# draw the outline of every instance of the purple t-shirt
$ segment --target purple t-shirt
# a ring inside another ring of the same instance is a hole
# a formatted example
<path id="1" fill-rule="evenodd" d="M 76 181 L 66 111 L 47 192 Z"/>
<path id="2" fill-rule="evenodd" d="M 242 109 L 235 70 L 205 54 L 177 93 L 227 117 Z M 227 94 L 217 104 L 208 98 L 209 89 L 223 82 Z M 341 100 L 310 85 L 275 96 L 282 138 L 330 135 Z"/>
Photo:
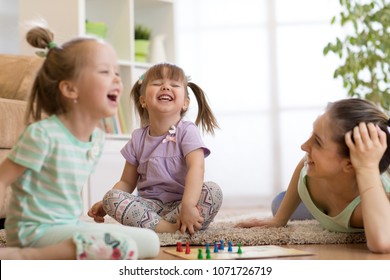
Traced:
<path id="1" fill-rule="evenodd" d="M 165 203 L 181 200 L 184 192 L 185 182 L 187 171 L 185 156 L 196 149 L 202 148 L 206 158 L 211 152 L 204 144 L 199 131 L 195 124 L 189 121 L 185 121 L 181 120 L 177 125 L 176 130 L 175 141 L 171 139 L 167 141 L 166 138 L 169 133 L 161 136 L 154 137 L 149 135 L 149 126 L 135 130 L 132 134 L 132 136 L 128 143 L 124 146 L 121 152 L 125 159 L 131 164 L 137 166 L 139 177 L 137 188 L 140 196 L 149 199 L 157 199 Z"/>

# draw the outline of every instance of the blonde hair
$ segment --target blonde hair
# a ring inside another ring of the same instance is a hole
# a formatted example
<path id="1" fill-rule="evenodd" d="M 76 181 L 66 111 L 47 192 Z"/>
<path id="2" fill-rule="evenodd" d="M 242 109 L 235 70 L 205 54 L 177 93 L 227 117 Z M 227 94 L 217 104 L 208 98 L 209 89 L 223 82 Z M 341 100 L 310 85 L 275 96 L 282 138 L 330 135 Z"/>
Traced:
<path id="1" fill-rule="evenodd" d="M 149 116 L 147 110 L 143 108 L 140 102 L 140 97 L 145 94 L 147 84 L 151 81 L 164 78 L 167 78 L 181 82 L 184 84 L 187 97 L 189 99 L 189 93 L 187 87 L 191 89 L 197 100 L 198 108 L 198 112 L 195 123 L 198 127 L 200 123 L 203 131 L 214 135 L 214 129 L 219 128 L 218 123 L 207 101 L 207 97 L 201 88 L 193 82 L 189 82 L 187 77 L 182 69 L 174 64 L 166 63 L 161 63 L 153 66 L 135 83 L 131 91 L 130 96 L 134 102 L 137 111 L 138 111 L 141 121 L 141 125 L 145 126 L 149 124 Z M 186 111 L 182 111 L 181 116 L 185 115 Z"/>
<path id="2" fill-rule="evenodd" d="M 30 120 L 37 121 L 43 118 L 43 114 L 50 115 L 55 114 L 59 114 L 67 112 L 67 108 L 59 88 L 60 81 L 76 79 L 81 69 L 85 64 L 89 49 L 84 47 L 87 42 L 96 42 L 100 40 L 93 38 L 76 38 L 67 42 L 61 46 L 57 46 L 54 42 L 54 34 L 48 28 L 42 27 L 35 27 L 28 31 L 26 38 L 27 42 L 33 47 L 42 49 L 46 51 L 46 57 L 34 81 L 29 101 L 26 119 L 27 123 Z"/>

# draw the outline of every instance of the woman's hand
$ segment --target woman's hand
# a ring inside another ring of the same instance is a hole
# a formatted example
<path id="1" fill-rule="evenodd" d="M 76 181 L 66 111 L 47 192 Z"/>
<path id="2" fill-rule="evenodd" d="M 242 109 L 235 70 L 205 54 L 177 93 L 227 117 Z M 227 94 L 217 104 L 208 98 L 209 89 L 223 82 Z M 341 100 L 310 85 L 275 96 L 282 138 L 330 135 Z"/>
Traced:
<path id="1" fill-rule="evenodd" d="M 386 133 L 377 126 L 372 123 L 361 123 L 345 135 L 345 141 L 350 151 L 350 156 L 351 162 L 357 172 L 367 170 L 373 170 L 378 169 L 379 163 L 387 147 Z"/>
<path id="2" fill-rule="evenodd" d="M 106 214 L 106 213 L 103 208 L 103 203 L 104 202 L 100 201 L 96 203 L 90 208 L 90 209 L 87 214 L 94 219 L 95 222 L 99 223 L 103 223 L 104 221 L 104 217 Z"/>

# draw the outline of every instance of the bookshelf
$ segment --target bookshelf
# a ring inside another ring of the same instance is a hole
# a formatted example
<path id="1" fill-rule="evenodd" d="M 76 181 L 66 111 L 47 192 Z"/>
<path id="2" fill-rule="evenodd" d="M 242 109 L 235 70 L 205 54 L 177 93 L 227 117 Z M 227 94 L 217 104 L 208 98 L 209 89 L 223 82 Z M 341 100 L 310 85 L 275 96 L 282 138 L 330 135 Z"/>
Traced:
<path id="1" fill-rule="evenodd" d="M 121 76 L 124 88 L 117 115 L 112 118 L 104 120 L 107 126 L 107 139 L 105 149 L 96 170 L 84 192 L 84 205 L 87 211 L 92 204 L 103 197 L 104 193 L 118 181 L 124 165 L 124 160 L 119 151 L 129 139 L 132 131 L 140 125 L 129 96 L 132 86 L 138 79 L 152 64 L 161 61 L 135 62 L 135 48 L 134 31 L 135 25 L 140 24 L 147 26 L 152 30 L 151 39 L 151 46 L 153 46 L 153 40 L 159 35 L 164 34 L 164 46 L 166 57 L 164 61 L 175 63 L 175 0 L 58 0 L 54 1 L 46 0 L 19 0 L 20 49 L 23 54 L 34 55 L 35 49 L 28 45 L 24 38 L 29 23 L 43 19 L 55 33 L 55 40 L 57 44 L 61 44 L 75 37 L 86 35 L 86 21 L 93 22 L 105 22 L 107 30 L 105 39 L 113 46 L 118 55 Z"/>
<path id="2" fill-rule="evenodd" d="M 121 75 L 124 86 L 124 91 L 121 98 L 118 114 L 113 120 L 106 120 L 111 128 L 109 134 L 122 134 L 129 135 L 134 128 L 138 127 L 138 121 L 129 99 L 129 94 L 132 86 L 141 74 L 150 67 L 151 63 L 135 62 L 134 30 L 135 24 L 142 24 L 152 29 L 151 46 L 155 37 L 160 34 L 165 35 L 164 45 L 166 56 L 166 61 L 175 62 L 175 28 L 174 24 L 175 0 L 114 0 L 110 1 L 102 0 L 19 0 L 19 13 L 21 50 L 23 54 L 34 54 L 35 50 L 25 42 L 26 27 L 31 22 L 44 20 L 55 33 L 56 43 L 61 44 L 77 36 L 82 36 L 86 34 L 85 22 L 104 22 L 107 27 L 106 39 L 115 49 L 118 55 Z"/>

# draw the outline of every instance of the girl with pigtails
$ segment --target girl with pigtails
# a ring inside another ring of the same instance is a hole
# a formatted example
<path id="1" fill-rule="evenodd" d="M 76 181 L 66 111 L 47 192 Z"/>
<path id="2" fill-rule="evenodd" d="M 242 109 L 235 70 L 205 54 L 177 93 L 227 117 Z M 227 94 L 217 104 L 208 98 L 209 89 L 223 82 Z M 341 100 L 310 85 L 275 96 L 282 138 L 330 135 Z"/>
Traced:
<path id="1" fill-rule="evenodd" d="M 159 252 L 160 245 L 158 236 L 154 231 L 140 228 L 131 228 L 116 224 L 97 224 L 80 221 L 83 211 L 82 190 L 101 156 L 105 139 L 104 132 L 97 127 L 102 118 L 113 116 L 117 111 L 119 98 L 123 89 L 116 53 L 112 46 L 100 39 L 89 37 L 74 38 L 58 46 L 54 41 L 54 34 L 49 28 L 37 26 L 27 31 L 26 40 L 31 46 L 40 49 L 39 53 L 44 59 L 32 86 L 26 118 L 31 121 L 23 132 L 5 160 L 0 163 L 0 190 L 10 185 L 12 190 L 5 225 L 7 240 L 7 248 L 0 248 L 0 260 L 17 259 L 57 260 L 70 259 L 104 260 L 113 259 L 142 259 L 156 257 Z"/>
<path id="2" fill-rule="evenodd" d="M 201 124 L 203 132 L 213 134 L 218 125 L 202 89 L 194 83 L 189 81 L 183 70 L 175 65 L 167 63 L 161 63 L 150 68 L 134 85 L 130 94 L 140 116 L 141 122 L 141 127 L 133 132 L 131 138 L 121 151 L 122 155 L 126 160 L 121 178 L 110 191 L 106 193 L 103 199 L 92 206 L 88 213 L 97 222 L 103 222 L 106 214 L 110 216 L 122 224 L 134 227 L 149 228 L 159 233 L 180 231 L 192 234 L 196 231 L 206 229 L 218 212 L 222 203 L 222 192 L 219 186 L 212 182 L 204 182 L 204 159 L 210 154 L 210 150 L 204 144 L 197 126 Z M 197 100 L 198 106 L 198 113 L 195 123 L 182 119 L 188 109 L 190 101 L 188 87 L 192 90 Z M 137 195 L 132 193 L 137 189 Z"/>

